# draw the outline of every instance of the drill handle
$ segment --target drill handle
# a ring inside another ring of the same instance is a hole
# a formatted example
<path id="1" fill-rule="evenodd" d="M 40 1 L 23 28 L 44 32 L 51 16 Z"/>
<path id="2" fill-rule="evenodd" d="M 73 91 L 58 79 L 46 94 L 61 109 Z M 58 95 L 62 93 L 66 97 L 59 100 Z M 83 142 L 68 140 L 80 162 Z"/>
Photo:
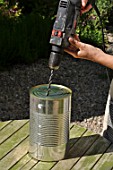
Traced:
<path id="1" fill-rule="evenodd" d="M 81 0 L 70 0 L 70 7 L 68 11 L 68 15 L 67 20 L 65 31 L 65 36 L 63 40 L 63 48 L 67 48 L 70 44 L 68 40 L 70 36 L 74 36 L 75 35 L 76 27 L 77 23 L 81 13 L 81 5 L 82 7 L 81 2 Z"/>
<path id="2" fill-rule="evenodd" d="M 81 11 L 81 7 L 80 9 L 76 7 L 75 8 L 75 13 L 72 27 L 70 35 L 71 34 L 73 36 L 75 34 L 77 23 L 79 19 Z"/>
<path id="3" fill-rule="evenodd" d="M 75 14 L 72 28 L 71 33 L 73 36 L 75 33 L 77 22 L 81 13 L 81 9 L 82 5 L 81 0 L 71 0 L 72 5 L 76 6 L 75 7 Z M 100 15 L 99 11 L 96 5 L 95 4 L 95 0 L 88 0 L 87 4 L 86 5 L 85 7 L 86 9 L 89 4 L 93 5 L 92 6 L 96 11 L 99 17 Z"/>

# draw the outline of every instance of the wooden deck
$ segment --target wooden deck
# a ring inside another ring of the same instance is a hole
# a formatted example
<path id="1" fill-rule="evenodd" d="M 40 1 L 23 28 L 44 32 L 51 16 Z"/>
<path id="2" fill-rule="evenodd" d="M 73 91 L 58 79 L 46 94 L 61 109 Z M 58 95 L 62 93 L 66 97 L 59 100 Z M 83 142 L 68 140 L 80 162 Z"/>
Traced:
<path id="1" fill-rule="evenodd" d="M 70 133 L 69 152 L 67 158 L 67 159 L 56 162 L 46 162 L 38 161 L 31 159 L 31 158 L 28 153 L 29 145 L 29 121 L 27 120 L 16 120 L 14 121 L 0 122 L 0 170 L 31 170 L 29 169 L 36 170 L 68 170 L 72 169 L 73 170 L 113 170 L 113 144 L 112 144 L 108 141 L 102 137 L 82 127 L 80 127 L 76 125 L 71 125 L 70 129 Z"/>

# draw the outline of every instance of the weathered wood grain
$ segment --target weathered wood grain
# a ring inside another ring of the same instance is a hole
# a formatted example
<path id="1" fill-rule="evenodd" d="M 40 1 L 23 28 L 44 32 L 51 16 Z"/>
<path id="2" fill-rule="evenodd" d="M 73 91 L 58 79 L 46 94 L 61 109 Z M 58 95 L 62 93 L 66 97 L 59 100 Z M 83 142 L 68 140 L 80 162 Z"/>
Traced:
<path id="1" fill-rule="evenodd" d="M 8 170 L 14 165 L 26 154 L 27 154 L 29 146 L 28 138 L 27 138 L 15 148 L 4 157 L 0 162 L 0 167 L 2 167 L 2 170 Z"/>
<path id="2" fill-rule="evenodd" d="M 80 128 L 79 126 L 75 125 L 74 125 L 72 129 L 70 131 L 70 135 L 69 146 L 69 150 L 77 141 L 78 140 L 79 140 L 82 135 L 88 130 L 82 127 Z"/>
<path id="3" fill-rule="evenodd" d="M 76 170 L 82 170 L 80 169 L 87 170 L 98 170 L 96 169 L 103 170 L 113 170 L 113 144 L 111 145 L 108 141 L 96 134 L 74 124 L 70 124 L 70 140 L 67 146 L 67 150 L 66 159 L 55 162 L 46 162 L 35 160 L 30 157 L 28 153 L 29 147 L 29 124 L 28 120 L 23 120 L 19 121 L 15 121 L 1 122 L 0 123 L 1 132 L 3 139 L 0 138 L 1 143 L 0 150 L 0 159 L 1 157 L 0 165 L 0 169 L 2 166 L 2 170 L 35 170 L 71 170 L 69 169 Z"/>
<path id="4" fill-rule="evenodd" d="M 76 170 L 81 169 L 84 167 L 84 170 L 89 170 L 93 167 L 96 162 L 97 164 L 97 162 L 101 157 L 102 155 L 107 149 L 110 145 L 110 142 L 109 142 L 102 137 L 100 136 L 87 151 L 82 157 L 75 165 L 72 169 L 72 170 Z"/>
<path id="5" fill-rule="evenodd" d="M 57 163 L 53 162 L 40 162 L 42 161 L 38 162 L 39 163 L 35 165 L 32 169 L 33 170 L 49 170 Z"/>
<path id="6" fill-rule="evenodd" d="M 7 124 L 11 123 L 11 121 L 7 121 L 3 122 L 0 121 L 0 130 L 4 128 Z"/>
<path id="7" fill-rule="evenodd" d="M 23 141 L 29 134 L 28 127 L 29 129 L 29 124 L 28 123 L 26 124 L 20 129 L 4 142 L 0 145 L 0 159 L 1 159 L 14 148 L 22 142 L 20 141 Z"/>
<path id="8" fill-rule="evenodd" d="M 26 155 L 24 155 L 13 167 L 9 170 L 18 170 L 23 168 L 23 166 L 27 164 L 31 159 L 27 153 Z"/>
<path id="9" fill-rule="evenodd" d="M 72 167 L 80 158 L 93 143 L 93 142 L 99 137 L 93 134 L 95 133 L 88 131 L 87 132 L 85 128 L 82 128 L 78 126 L 79 130 L 78 130 L 76 126 L 75 126 L 72 133 L 72 137 L 74 134 L 75 139 L 72 140 L 76 141 L 72 146 L 70 149 L 70 150 L 67 156 L 67 159 L 59 161 L 52 169 L 53 170 L 57 170 L 61 169 L 68 170 L 72 168 Z M 78 140 L 77 138 L 78 135 Z M 77 129 L 77 133 L 76 131 Z"/>
<path id="10" fill-rule="evenodd" d="M 12 121 L 12 122 L 7 124 L 7 126 L 0 131 L 0 144 L 12 135 L 25 124 L 29 121 L 27 120 L 14 120 L 16 121 Z"/>
<path id="11" fill-rule="evenodd" d="M 24 165 L 21 169 L 22 170 L 30 170 L 39 162 L 37 160 L 31 159 L 30 160 L 30 161 Z"/>
<path id="12" fill-rule="evenodd" d="M 101 158 L 95 165 L 92 169 L 93 170 L 98 170 L 96 169 L 103 170 L 111 170 L 111 169 L 113 166 L 113 143 L 108 149 L 102 156 Z"/>
<path id="13" fill-rule="evenodd" d="M 74 145 L 70 150 L 69 153 L 68 157 L 71 158 L 81 157 L 92 145 L 94 142 L 95 141 L 98 139 L 99 135 L 94 134 L 93 132 L 87 131 Z"/>

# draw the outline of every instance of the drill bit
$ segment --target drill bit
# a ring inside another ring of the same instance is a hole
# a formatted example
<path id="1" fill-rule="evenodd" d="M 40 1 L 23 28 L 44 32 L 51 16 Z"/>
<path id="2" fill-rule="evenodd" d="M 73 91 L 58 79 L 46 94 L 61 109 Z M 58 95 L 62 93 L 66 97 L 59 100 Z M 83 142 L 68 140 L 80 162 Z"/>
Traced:
<path id="1" fill-rule="evenodd" d="M 54 72 L 54 69 L 52 69 L 51 72 L 49 79 L 49 81 L 47 91 L 47 96 L 48 96 L 51 88 L 52 80 Z"/>

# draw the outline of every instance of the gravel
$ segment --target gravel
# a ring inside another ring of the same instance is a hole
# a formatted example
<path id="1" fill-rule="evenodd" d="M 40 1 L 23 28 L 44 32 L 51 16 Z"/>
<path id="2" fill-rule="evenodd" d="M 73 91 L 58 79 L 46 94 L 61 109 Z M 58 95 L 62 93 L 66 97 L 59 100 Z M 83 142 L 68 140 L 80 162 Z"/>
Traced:
<path id="1" fill-rule="evenodd" d="M 81 60 L 77 60 L 69 56 L 63 56 L 60 68 L 55 72 L 53 79 L 53 84 L 61 84 L 66 86 L 72 89 L 73 93 L 72 98 L 72 112 L 71 121 L 75 122 L 80 125 L 99 133 L 102 131 L 102 127 L 105 107 L 109 88 L 109 82 L 107 76 L 105 67 L 95 63 L 89 61 Z M 48 83 L 48 80 L 50 75 L 50 71 L 48 67 L 48 59 L 39 59 L 38 62 L 30 65 L 17 65 L 13 66 L 10 70 L 0 72 L 0 121 L 19 119 L 25 119 L 29 118 L 29 92 L 30 88 L 37 85 L 42 84 Z"/>

